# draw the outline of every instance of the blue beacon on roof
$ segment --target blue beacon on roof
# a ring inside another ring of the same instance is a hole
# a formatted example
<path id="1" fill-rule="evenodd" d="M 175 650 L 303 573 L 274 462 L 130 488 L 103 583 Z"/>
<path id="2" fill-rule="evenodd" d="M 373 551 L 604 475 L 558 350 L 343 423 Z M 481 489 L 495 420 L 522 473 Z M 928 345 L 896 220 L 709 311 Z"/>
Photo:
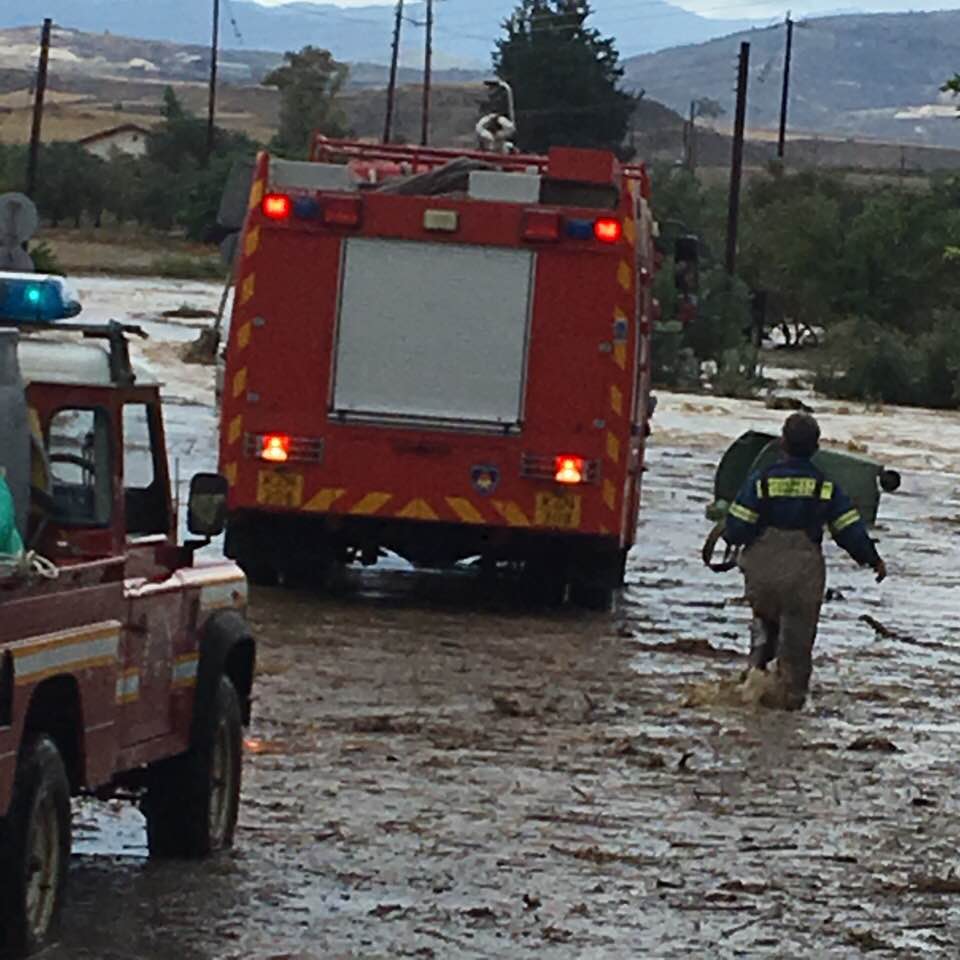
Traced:
<path id="1" fill-rule="evenodd" d="M 72 288 L 63 277 L 25 273 L 9 273 L 0 271 L 0 324 L 52 323 L 58 320 L 72 318 L 81 312 L 81 306 Z"/>

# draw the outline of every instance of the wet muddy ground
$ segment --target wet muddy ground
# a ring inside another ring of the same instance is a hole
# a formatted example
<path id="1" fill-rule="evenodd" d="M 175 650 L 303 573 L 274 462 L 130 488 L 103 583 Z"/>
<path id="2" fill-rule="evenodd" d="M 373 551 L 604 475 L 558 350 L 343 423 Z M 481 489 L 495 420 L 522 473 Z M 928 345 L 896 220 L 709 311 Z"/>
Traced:
<path id="1" fill-rule="evenodd" d="M 796 716 L 724 705 L 686 706 L 691 691 L 712 680 L 729 682 L 742 667 L 747 617 L 738 575 L 714 576 L 699 561 L 714 464 L 728 441 L 749 427 L 774 428 L 783 415 L 755 403 L 662 396 L 647 478 L 644 514 L 623 597 L 612 614 L 536 611 L 465 572 L 450 576 L 391 569 L 356 573 L 337 600 L 272 589 L 252 592 L 251 616 L 261 643 L 254 725 L 248 735 L 244 800 L 236 852 L 204 865 L 149 864 L 139 817 L 127 807 L 81 804 L 63 939 L 50 958 L 198 959 L 527 957 L 596 958 L 960 956 L 960 888 L 957 811 L 960 650 L 956 642 L 957 535 L 960 522 L 960 417 L 905 411 L 873 412 L 817 402 L 827 434 L 876 454 L 905 473 L 903 492 L 883 499 L 878 537 L 892 574 L 881 586 L 830 548 L 830 599 L 825 608 L 810 704 Z M 182 475 L 209 464 L 201 441 L 213 423 L 202 372 L 173 392 Z"/>

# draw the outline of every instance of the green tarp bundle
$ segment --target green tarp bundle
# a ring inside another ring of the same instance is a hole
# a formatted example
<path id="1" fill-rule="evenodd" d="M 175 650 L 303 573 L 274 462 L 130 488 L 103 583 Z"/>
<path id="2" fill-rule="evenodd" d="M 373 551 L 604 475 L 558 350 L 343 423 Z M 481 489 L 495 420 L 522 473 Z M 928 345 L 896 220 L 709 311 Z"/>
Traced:
<path id="1" fill-rule="evenodd" d="M 0 475 L 0 555 L 20 555 L 23 551 L 23 544 L 16 526 L 14 502 L 5 479 Z"/>

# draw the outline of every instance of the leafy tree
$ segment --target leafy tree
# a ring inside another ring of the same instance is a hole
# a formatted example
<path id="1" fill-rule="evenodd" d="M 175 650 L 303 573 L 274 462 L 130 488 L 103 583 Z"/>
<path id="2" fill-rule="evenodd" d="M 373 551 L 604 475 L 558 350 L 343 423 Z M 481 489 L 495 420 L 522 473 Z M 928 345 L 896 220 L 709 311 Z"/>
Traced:
<path id="1" fill-rule="evenodd" d="M 338 97 L 347 77 L 349 68 L 334 59 L 329 51 L 306 45 L 300 52 L 286 52 L 284 65 L 275 69 L 264 78 L 263 85 L 279 88 L 281 96 L 280 127 L 272 146 L 275 150 L 288 156 L 303 157 L 307 155 L 313 134 L 319 132 L 332 137 L 344 136 L 347 132 L 346 117 L 338 102 Z"/>
<path id="2" fill-rule="evenodd" d="M 517 107 L 517 146 L 524 151 L 543 152 L 553 145 L 621 149 L 637 99 L 620 88 L 623 72 L 614 40 L 585 25 L 592 11 L 588 0 L 522 0 L 512 17 L 502 25 L 507 36 L 498 41 L 493 57 L 496 74 L 513 86 Z"/>
<path id="3" fill-rule="evenodd" d="M 78 227 L 84 214 L 89 213 L 95 216 L 103 209 L 103 161 L 89 153 L 76 143 L 64 142 L 55 142 L 43 146 L 40 152 L 38 166 L 38 187 L 35 199 L 40 213 L 50 219 L 54 226 L 65 220 L 71 220 Z"/>

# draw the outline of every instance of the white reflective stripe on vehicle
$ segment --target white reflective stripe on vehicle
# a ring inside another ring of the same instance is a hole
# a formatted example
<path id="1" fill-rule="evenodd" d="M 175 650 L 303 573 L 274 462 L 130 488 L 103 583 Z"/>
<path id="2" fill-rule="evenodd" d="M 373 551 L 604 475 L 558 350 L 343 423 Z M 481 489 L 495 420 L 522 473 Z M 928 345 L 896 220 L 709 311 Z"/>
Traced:
<path id="1" fill-rule="evenodd" d="M 207 611 L 225 608 L 245 607 L 247 600 L 247 584 L 245 578 L 240 578 L 202 586 L 200 596 L 201 611 Z"/>
<path id="2" fill-rule="evenodd" d="M 116 684 L 116 702 L 120 704 L 133 702 L 139 699 L 140 687 L 140 675 L 138 670 L 129 670 L 118 676 Z"/>
<path id="3" fill-rule="evenodd" d="M 177 657 L 174 666 L 172 680 L 173 686 L 193 686 L 196 682 L 199 657 L 198 652 Z"/>
<path id="4" fill-rule="evenodd" d="M 10 651 L 14 660 L 15 683 L 19 685 L 37 682 L 51 676 L 96 667 L 114 666 L 117 661 L 121 629 L 120 622 L 110 621 L 80 630 L 59 632 L 39 639 L 22 642 Z"/>

